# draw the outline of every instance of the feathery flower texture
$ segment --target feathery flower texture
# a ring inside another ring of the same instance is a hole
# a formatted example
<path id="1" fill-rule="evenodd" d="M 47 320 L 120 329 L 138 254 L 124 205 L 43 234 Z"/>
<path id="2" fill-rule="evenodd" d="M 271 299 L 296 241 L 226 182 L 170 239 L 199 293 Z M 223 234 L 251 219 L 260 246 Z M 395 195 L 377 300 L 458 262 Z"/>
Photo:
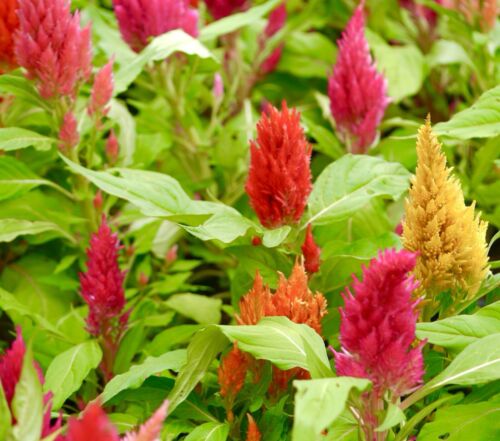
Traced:
<path id="1" fill-rule="evenodd" d="M 474 204 L 466 208 L 463 194 L 458 180 L 451 176 L 451 171 L 446 164 L 446 158 L 441 149 L 441 145 L 433 133 L 429 117 L 425 125 L 420 128 L 416 145 L 418 160 L 415 177 L 413 179 L 405 209 L 405 218 L 403 226 L 403 244 L 406 249 L 420 253 L 414 273 L 426 297 L 433 301 L 436 308 L 436 296 L 443 291 L 450 290 L 454 298 L 458 301 L 473 297 L 477 292 L 488 271 L 487 245 L 485 238 L 487 226 L 474 211 Z"/>
<path id="2" fill-rule="evenodd" d="M 246 9 L 248 5 L 248 0 L 205 0 L 205 3 L 211 15 L 217 20 L 238 12 L 240 12 Z"/>
<path id="3" fill-rule="evenodd" d="M 260 441 L 261 439 L 261 434 L 257 425 L 255 421 L 251 415 L 247 413 L 248 423 L 248 427 L 247 432 L 246 441 Z"/>
<path id="4" fill-rule="evenodd" d="M 96 74 L 91 93 L 91 98 L 88 107 L 88 111 L 89 115 L 97 114 L 105 116 L 109 110 L 107 106 L 112 97 L 114 87 L 113 68 L 114 60 L 112 59 Z"/>
<path id="5" fill-rule="evenodd" d="M 340 309 L 341 316 L 340 337 L 342 352 L 335 354 L 335 362 L 338 375 L 368 378 L 373 382 L 374 393 L 381 398 L 387 390 L 396 398 L 408 392 L 421 383 L 424 371 L 421 344 L 414 347 L 416 322 L 418 315 L 416 308 L 417 301 L 412 299 L 412 294 L 418 284 L 409 273 L 416 265 L 416 254 L 405 250 L 399 251 L 387 250 L 371 261 L 369 267 L 363 269 L 363 281 L 354 278 L 353 293 L 348 288 L 343 297 L 346 305 Z"/>
<path id="6" fill-rule="evenodd" d="M 48 99 L 64 96 L 74 99 L 78 87 L 81 82 L 88 80 L 91 72 L 91 56 L 90 33 L 89 27 L 81 28 L 79 14 L 71 15 L 69 0 L 19 0 L 19 6 L 18 13 L 20 25 L 15 38 L 15 51 L 18 63 L 27 70 L 28 77 L 35 80 L 40 94 L 44 99 Z"/>
<path id="7" fill-rule="evenodd" d="M 87 273 L 80 273 L 81 295 L 89 307 L 89 313 L 87 319 L 87 329 L 94 336 L 107 335 L 114 330 L 113 321 L 119 319 L 119 324 L 123 328 L 127 319 L 127 314 L 121 314 L 125 304 L 123 283 L 124 279 L 124 272 L 120 271 L 118 264 L 118 252 L 120 245 L 116 234 L 113 234 L 104 217 L 97 233 L 93 234 L 90 241 L 90 246 L 87 252 Z"/>
<path id="8" fill-rule="evenodd" d="M 389 101 L 386 81 L 382 74 L 378 73 L 371 57 L 369 47 L 364 34 L 364 24 L 363 6 L 359 5 L 338 42 L 339 50 L 336 63 L 329 79 L 328 90 L 332 115 L 335 120 L 340 137 L 346 142 L 353 153 L 365 153 L 375 139 L 377 131 L 377 127 L 382 119 Z"/>
<path id="9" fill-rule="evenodd" d="M 303 244 L 301 248 L 304 258 L 304 265 L 307 272 L 311 274 L 318 272 L 320 268 L 320 260 L 321 250 L 319 246 L 315 243 L 314 238 L 312 232 L 312 225 L 308 224 L 306 231 L 306 236 Z"/>
<path id="10" fill-rule="evenodd" d="M 198 35 L 198 14 L 197 10 L 190 7 L 188 0 L 113 0 L 114 11 L 117 18 L 121 34 L 123 38 L 134 51 L 139 52 L 148 45 L 150 39 L 176 29 L 182 29 L 187 33 L 195 37 Z"/>
<path id="11" fill-rule="evenodd" d="M 311 146 L 307 141 L 300 124 L 300 113 L 294 109 L 290 110 L 284 101 L 281 112 L 272 106 L 268 106 L 268 113 L 263 113 L 257 127 L 257 139 L 250 142 L 250 168 L 245 188 L 251 204 L 264 227 L 274 228 L 284 225 L 297 223 L 300 219 L 307 203 L 307 199 L 312 189 L 310 168 Z"/>
<path id="12" fill-rule="evenodd" d="M 16 62 L 14 54 L 14 34 L 18 27 L 19 23 L 16 11 L 18 3 L 18 0 L 2 0 L 0 3 L 0 73 L 4 72 L 16 66 Z"/>

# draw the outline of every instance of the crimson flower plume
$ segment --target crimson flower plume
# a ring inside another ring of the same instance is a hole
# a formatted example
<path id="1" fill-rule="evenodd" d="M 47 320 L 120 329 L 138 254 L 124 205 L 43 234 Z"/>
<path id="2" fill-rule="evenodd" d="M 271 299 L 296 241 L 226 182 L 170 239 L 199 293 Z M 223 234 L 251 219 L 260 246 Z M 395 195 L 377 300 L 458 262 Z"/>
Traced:
<path id="1" fill-rule="evenodd" d="M 267 41 L 283 28 L 285 24 L 287 16 L 286 4 L 283 3 L 272 11 L 269 17 L 268 23 L 264 31 L 264 34 L 260 41 L 261 50 L 263 50 Z M 262 73 L 267 74 L 275 70 L 281 58 L 284 44 L 280 44 L 261 64 L 260 69 Z"/>
<path id="2" fill-rule="evenodd" d="M 304 258 L 304 266 L 307 272 L 311 274 L 318 272 L 320 268 L 320 260 L 321 250 L 314 240 L 312 232 L 312 228 L 311 224 L 308 224 L 306 232 L 306 236 L 303 244 L 301 248 Z"/>
<path id="3" fill-rule="evenodd" d="M 14 51 L 14 36 L 19 24 L 19 21 L 16 12 L 18 4 L 18 0 L 2 0 L 0 3 L 0 74 L 15 67 L 17 63 L 16 63 Z"/>
<path id="4" fill-rule="evenodd" d="M 241 11 L 245 10 L 248 6 L 248 0 L 205 0 L 206 6 L 213 18 L 217 20 Z"/>
<path id="5" fill-rule="evenodd" d="M 336 124 L 339 135 L 353 153 L 365 153 L 375 139 L 377 131 L 377 127 L 382 119 L 388 102 L 386 81 L 382 74 L 378 73 L 371 57 L 369 47 L 364 34 L 364 24 L 363 6 L 359 5 L 338 42 L 339 50 L 336 63 L 329 79 L 328 90 L 331 111 Z"/>

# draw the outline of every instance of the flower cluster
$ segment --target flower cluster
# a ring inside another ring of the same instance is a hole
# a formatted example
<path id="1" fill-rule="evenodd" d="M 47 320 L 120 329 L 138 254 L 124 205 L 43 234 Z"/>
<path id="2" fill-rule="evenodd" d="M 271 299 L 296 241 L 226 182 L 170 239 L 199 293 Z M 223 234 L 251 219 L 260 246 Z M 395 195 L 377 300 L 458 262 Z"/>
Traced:
<path id="1" fill-rule="evenodd" d="M 415 178 L 413 179 L 405 209 L 405 219 L 403 225 L 403 243 L 405 248 L 419 253 L 414 273 L 426 297 L 432 302 L 431 309 L 435 310 L 437 301 L 436 296 L 444 291 L 450 290 L 456 302 L 472 298 L 478 290 L 488 271 L 487 245 L 485 238 L 487 224 L 474 214 L 474 205 L 466 207 L 463 194 L 458 180 L 451 176 L 451 171 L 446 164 L 446 158 L 441 149 L 441 145 L 433 133 L 429 117 L 426 124 L 420 128 L 416 144 L 418 161 Z"/>
<path id="2" fill-rule="evenodd" d="M 248 6 L 248 0 L 204 0 L 207 8 L 213 17 L 217 20 L 241 11 L 245 10 Z"/>
<path id="3" fill-rule="evenodd" d="M 120 315 L 125 305 L 125 300 L 123 284 L 125 272 L 120 271 L 118 264 L 118 252 L 120 245 L 116 234 L 113 234 L 104 217 L 97 233 L 93 234 L 90 241 L 90 246 L 87 252 L 87 272 L 80 274 L 81 295 L 89 307 L 89 313 L 87 319 L 87 327 L 89 332 L 96 336 L 110 334 L 113 320 L 120 316 L 120 320 L 126 320 L 126 315 Z"/>
<path id="4" fill-rule="evenodd" d="M 81 28 L 78 13 L 71 15 L 69 0 L 19 0 L 19 29 L 15 38 L 15 52 L 18 64 L 26 69 L 30 79 L 36 80 L 40 95 L 45 99 L 64 97 L 74 99 L 78 88 L 81 82 L 88 80 L 91 72 L 91 56 L 90 27 Z"/>
<path id="5" fill-rule="evenodd" d="M 313 294 L 309 289 L 307 275 L 302 264 L 296 263 L 288 280 L 283 274 L 279 275 L 278 287 L 274 293 L 264 284 L 261 275 L 257 272 L 252 289 L 239 302 L 240 314 L 235 317 L 239 325 L 255 325 L 265 316 L 285 316 L 296 323 L 307 324 L 320 334 L 322 333 L 321 320 L 326 314 L 326 300 L 322 294 L 318 293 Z M 222 359 L 219 371 L 219 383 L 221 387 L 221 395 L 226 398 L 226 405 L 229 415 L 235 396 L 243 386 L 247 370 L 253 368 L 258 370 L 250 356 L 242 353 L 235 345 L 227 356 Z M 300 368 L 283 371 L 273 367 L 273 379 L 269 393 L 274 394 L 286 389 L 291 378 L 308 378 L 308 373 Z"/>
<path id="6" fill-rule="evenodd" d="M 12 402 L 15 394 L 15 390 L 21 376 L 24 358 L 26 351 L 26 347 L 22 335 L 21 330 L 18 326 L 17 331 L 17 335 L 10 348 L 4 354 L 0 356 L 0 385 L 4 391 L 6 400 L 12 415 Z M 58 418 L 54 424 L 51 424 L 51 405 L 52 393 L 49 392 L 44 395 L 44 405 L 47 407 L 43 417 L 42 431 L 41 436 L 46 437 L 58 430 L 61 426 L 61 418 Z M 42 384 L 44 383 L 44 376 L 38 364 L 34 363 L 34 366 L 38 373 L 39 379 Z M 55 440 L 61 441 L 60 437 Z"/>
<path id="7" fill-rule="evenodd" d="M 377 127 L 382 119 L 388 103 L 386 79 L 376 69 L 371 57 L 369 47 L 364 34 L 364 25 L 363 6 L 359 5 L 338 42 L 339 50 L 336 63 L 329 79 L 328 90 L 331 111 L 336 123 L 340 137 L 347 143 L 350 150 L 354 153 L 365 153 L 375 139 L 377 131 Z"/>
<path id="8" fill-rule="evenodd" d="M 193 36 L 198 36 L 198 11 L 190 7 L 188 0 L 113 0 L 114 9 L 118 22 L 121 34 L 123 38 L 134 51 L 139 52 L 149 43 L 150 39 L 176 29 L 181 29 Z"/>
<path id="9" fill-rule="evenodd" d="M 371 261 L 369 267 L 364 268 L 362 281 L 355 278 L 351 292 L 348 288 L 343 297 L 346 305 L 339 310 L 341 314 L 340 337 L 342 352 L 335 354 L 335 362 L 338 375 L 367 378 L 372 381 L 375 395 L 380 398 L 389 390 L 393 398 L 405 394 L 422 382 L 423 372 L 422 345 L 414 347 L 416 323 L 418 315 L 415 300 L 411 297 L 418 284 L 409 273 L 414 269 L 416 262 L 416 254 L 405 250 L 401 251 L 387 250 Z"/>
<path id="10" fill-rule="evenodd" d="M 250 202 L 261 222 L 266 228 L 273 228 L 288 224 L 296 224 L 300 219 L 307 203 L 307 199 L 312 189 L 310 168 L 311 146 L 307 141 L 300 123 L 300 113 L 295 110 L 289 110 L 285 102 L 283 102 L 281 111 L 269 105 L 267 114 L 263 113 L 257 127 L 257 139 L 250 144 L 250 167 L 245 189 L 250 198 Z"/>
<path id="11" fill-rule="evenodd" d="M 18 0 L 3 0 L 0 3 L 0 74 L 16 66 L 16 62 L 14 52 L 14 36 L 19 24 L 18 18 L 16 12 Z"/>

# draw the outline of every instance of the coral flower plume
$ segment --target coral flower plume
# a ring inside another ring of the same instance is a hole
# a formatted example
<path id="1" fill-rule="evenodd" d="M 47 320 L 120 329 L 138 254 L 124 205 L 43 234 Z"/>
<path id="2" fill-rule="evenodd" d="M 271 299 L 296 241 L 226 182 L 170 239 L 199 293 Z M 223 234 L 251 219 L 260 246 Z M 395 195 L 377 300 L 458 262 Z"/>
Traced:
<path id="1" fill-rule="evenodd" d="M 377 131 L 377 127 L 382 119 L 388 102 L 386 81 L 382 74 L 378 73 L 371 57 L 369 47 L 364 34 L 364 26 L 363 5 L 359 5 L 338 42 L 339 50 L 333 73 L 329 79 L 328 90 L 331 111 L 336 124 L 339 135 L 353 153 L 365 153 L 375 139 Z"/>
<path id="2" fill-rule="evenodd" d="M 273 228 L 288 224 L 296 224 L 300 219 L 307 203 L 307 199 L 312 189 L 310 168 L 311 146 L 307 141 L 300 123 L 300 113 L 295 110 L 289 110 L 285 102 L 283 102 L 281 111 L 271 106 L 267 109 L 269 114 L 263 113 L 257 127 L 257 139 L 250 144 L 250 167 L 245 189 L 250 199 L 250 203 L 263 225 L 268 228 Z"/>
<path id="3" fill-rule="evenodd" d="M 347 290 L 344 295 L 345 306 L 340 309 L 341 315 L 340 338 L 342 352 L 335 354 L 337 374 L 343 376 L 351 376 L 371 379 L 375 393 L 380 397 L 388 390 L 396 397 L 408 392 L 423 381 L 423 359 L 420 345 L 414 347 L 417 316 L 416 303 L 412 298 L 413 291 L 418 285 L 410 274 L 416 263 L 416 254 L 405 250 L 401 251 L 387 250 L 371 261 L 369 267 L 363 269 L 363 280 L 355 279 L 351 290 Z"/>
<path id="4" fill-rule="evenodd" d="M 463 194 L 458 180 L 451 175 L 451 171 L 446 164 L 446 158 L 441 149 L 441 145 L 432 130 L 429 118 L 426 124 L 419 129 L 416 148 L 418 159 L 415 178 L 414 176 L 405 208 L 405 220 L 403 226 L 403 244 L 406 249 L 419 253 L 414 274 L 421 284 L 421 289 L 432 304 L 433 312 L 437 306 L 437 295 L 444 291 L 449 291 L 457 304 L 474 296 L 477 292 L 488 271 L 487 245 L 485 238 L 487 226 L 474 211 L 474 206 L 465 206 Z"/>

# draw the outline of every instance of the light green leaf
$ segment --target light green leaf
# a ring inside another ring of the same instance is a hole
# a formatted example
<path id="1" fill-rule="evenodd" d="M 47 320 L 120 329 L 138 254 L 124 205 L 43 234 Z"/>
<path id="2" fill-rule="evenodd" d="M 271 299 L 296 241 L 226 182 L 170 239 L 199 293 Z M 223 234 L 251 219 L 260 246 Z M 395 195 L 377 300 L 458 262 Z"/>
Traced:
<path id="1" fill-rule="evenodd" d="M 221 317 L 221 312 L 222 300 L 206 296 L 189 293 L 177 294 L 170 297 L 165 303 L 169 307 L 181 314 L 192 319 L 198 323 L 205 324 L 216 324 L 220 323 Z"/>
<path id="2" fill-rule="evenodd" d="M 388 409 L 386 413 L 385 417 L 379 427 L 377 427 L 376 432 L 384 432 L 393 427 L 403 422 L 406 418 L 404 413 L 399 406 L 395 404 L 389 403 Z"/>
<path id="3" fill-rule="evenodd" d="M 119 127 L 118 140 L 120 148 L 119 150 L 120 158 L 120 165 L 127 166 L 132 163 L 136 146 L 136 127 L 135 120 L 130 113 L 126 106 L 117 100 L 114 99 L 110 101 L 108 117 L 114 121 Z"/>
<path id="4" fill-rule="evenodd" d="M 430 422 L 424 425 L 418 437 L 418 441 L 439 441 L 443 440 L 452 441 L 494 441 L 500 439 L 500 403 L 497 399 L 496 401 L 473 404 L 451 406 L 437 411 L 435 418 Z"/>
<path id="5" fill-rule="evenodd" d="M 304 440 L 313 441 L 319 441 L 324 438 L 322 432 L 332 424 L 342 413 L 346 405 L 346 402 L 352 390 L 360 392 L 367 390 L 371 384 L 369 380 L 349 377 L 340 377 L 336 378 L 325 378 L 323 379 L 295 381 L 293 383 L 297 391 L 295 398 L 294 424 L 292 438 L 293 441 L 300 441 Z"/>
<path id="6" fill-rule="evenodd" d="M 444 65 L 457 64 L 466 65 L 475 70 L 476 69 L 468 54 L 462 46 L 455 41 L 438 39 L 433 45 L 430 52 L 427 56 L 428 61 L 431 68 Z"/>
<path id="7" fill-rule="evenodd" d="M 143 363 L 132 366 L 128 372 L 116 376 L 110 381 L 106 385 L 100 397 L 103 403 L 105 403 L 122 391 L 132 388 L 139 388 L 148 377 L 166 370 L 171 370 L 178 371 L 186 362 L 186 351 L 182 349 L 165 353 L 159 357 L 148 357 Z"/>
<path id="8" fill-rule="evenodd" d="M 168 396 L 170 402 L 169 411 L 172 413 L 176 407 L 186 399 L 189 394 L 203 377 L 206 371 L 216 357 L 227 345 L 227 339 L 216 326 L 209 326 L 195 335 L 192 339 L 187 349 L 187 362 L 180 372 L 176 380 L 175 386 Z"/>
<path id="9" fill-rule="evenodd" d="M 185 439 L 185 441 L 226 441 L 229 433 L 229 425 L 226 423 L 221 423 L 209 422 L 201 425 L 195 428 Z"/>
<path id="10" fill-rule="evenodd" d="M 232 341 L 237 341 L 240 349 L 251 354 L 256 358 L 268 360 L 279 368 L 285 370 L 298 367 L 308 370 L 313 378 L 321 378 L 333 375 L 328 360 L 323 340 L 312 328 L 304 324 L 297 324 L 284 317 L 265 317 L 257 325 L 249 326 L 219 326 L 223 333 Z"/>
<path id="11" fill-rule="evenodd" d="M 51 391 L 53 394 L 52 410 L 56 411 L 63 405 L 65 400 L 73 393 L 78 390 L 91 370 L 97 368 L 102 358 L 102 351 L 96 341 L 87 341 L 71 348 L 55 357 L 52 361 L 48 368 L 44 388 L 45 392 Z"/>
<path id="12" fill-rule="evenodd" d="M 47 101 L 40 98 L 38 93 L 31 82 L 23 75 L 21 73 L 17 74 L 6 74 L 0 75 L 0 92 L 6 93 L 14 95 L 18 99 L 20 99 L 37 107 L 49 109 L 49 105 Z"/>
<path id="13" fill-rule="evenodd" d="M 417 337 L 420 339 L 427 339 L 430 343 L 452 349 L 459 350 L 476 341 L 491 334 L 500 333 L 500 320 L 495 318 L 478 315 L 460 315 L 433 322 L 417 324 Z"/>
<path id="14" fill-rule="evenodd" d="M 254 23 L 277 6 L 282 0 L 269 0 L 269 1 L 261 5 L 251 8 L 247 11 L 231 15 L 216 21 L 202 29 L 199 36 L 200 40 L 204 42 L 211 40 L 225 34 L 227 34 Z"/>
<path id="15" fill-rule="evenodd" d="M 461 139 L 482 138 L 494 137 L 500 134 L 500 106 L 498 105 L 500 98 L 500 85 L 494 88 L 489 90 L 482 94 L 476 102 L 470 107 L 453 115 L 449 121 L 436 124 L 432 130 L 438 135 Z"/>
<path id="16" fill-rule="evenodd" d="M 272 248 L 279 246 L 287 237 L 290 231 L 291 231 L 291 227 L 287 226 L 282 227 L 270 230 L 264 230 L 263 238 L 262 242 L 265 247 Z"/>
<path id="17" fill-rule="evenodd" d="M 50 222 L 37 221 L 33 222 L 19 219 L 0 219 L 0 242 L 10 242 L 19 236 L 26 235 L 33 235 L 48 231 L 57 231 L 60 229 L 57 225 Z"/>
<path id="18" fill-rule="evenodd" d="M 16 386 L 12 406 L 13 415 L 17 422 L 13 429 L 13 436 L 16 441 L 39 441 L 41 437 L 44 407 L 43 402 L 42 386 L 35 368 L 33 359 L 32 350 L 28 347 L 24 356 L 22 370 L 20 379 Z"/>
<path id="19" fill-rule="evenodd" d="M 364 155 L 353 155 L 349 154 L 327 166 L 317 179 L 309 199 L 310 223 L 317 225 L 327 224 L 345 219 L 357 212 L 373 198 L 382 197 L 396 200 L 407 190 L 409 183 L 409 173 L 404 167 L 397 163 L 387 162 L 381 159 Z"/>
<path id="20" fill-rule="evenodd" d="M 122 65 L 115 76 L 115 94 L 118 94 L 126 90 L 129 86 L 141 72 L 147 63 L 166 59 L 175 52 L 181 52 L 190 55 L 195 55 L 202 59 L 210 60 L 213 67 L 217 66 L 217 62 L 215 58 L 211 53 L 198 39 L 194 38 L 181 30 L 177 29 L 154 38 L 148 46 L 129 63 Z"/>
<path id="21" fill-rule="evenodd" d="M 8 439 L 7 436 L 11 429 L 11 415 L 10 411 L 5 395 L 3 387 L 0 382 L 0 439 L 4 440 Z"/>
<path id="22" fill-rule="evenodd" d="M 391 46 L 387 44 L 382 40 L 378 38 L 371 38 L 370 32 L 366 32 L 375 58 L 377 70 L 382 72 L 388 83 L 388 93 L 394 102 L 399 102 L 404 98 L 416 94 L 422 86 L 425 75 L 425 58 L 419 49 L 415 46 L 410 45 L 404 46 Z"/>
<path id="23" fill-rule="evenodd" d="M 23 128 L 13 127 L 6 128 L 0 128 L 0 151 L 9 151 L 16 150 L 32 146 L 38 150 L 46 150 L 50 149 L 51 145 L 55 140 L 32 131 Z"/>

